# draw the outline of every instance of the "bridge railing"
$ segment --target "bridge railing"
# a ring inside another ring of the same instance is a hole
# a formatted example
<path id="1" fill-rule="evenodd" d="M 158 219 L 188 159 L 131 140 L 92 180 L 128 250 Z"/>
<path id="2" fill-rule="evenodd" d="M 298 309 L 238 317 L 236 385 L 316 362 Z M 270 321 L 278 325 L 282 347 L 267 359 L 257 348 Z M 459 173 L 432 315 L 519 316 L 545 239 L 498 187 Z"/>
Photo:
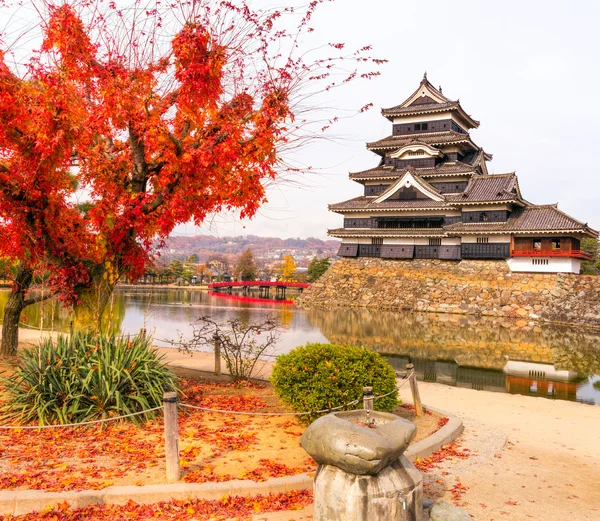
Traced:
<path id="1" fill-rule="evenodd" d="M 310 287 L 310 284 L 306 283 L 291 282 L 279 281 L 274 282 L 270 281 L 242 281 L 238 282 L 218 282 L 210 283 L 208 286 L 209 289 L 223 287 L 240 287 L 247 286 L 278 287 L 301 288 L 306 288 Z"/>

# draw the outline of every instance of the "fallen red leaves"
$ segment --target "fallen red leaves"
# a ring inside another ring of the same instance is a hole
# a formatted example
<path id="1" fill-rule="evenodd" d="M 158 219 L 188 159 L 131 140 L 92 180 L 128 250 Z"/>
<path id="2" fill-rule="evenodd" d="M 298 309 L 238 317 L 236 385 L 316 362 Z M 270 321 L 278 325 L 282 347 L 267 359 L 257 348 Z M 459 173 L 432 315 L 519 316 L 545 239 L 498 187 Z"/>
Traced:
<path id="1" fill-rule="evenodd" d="M 456 478 L 456 484 L 452 487 L 449 490 L 453 500 L 457 505 L 461 500 L 463 494 L 469 489 L 459 481 L 459 478 Z"/>
<path id="2" fill-rule="evenodd" d="M 437 468 L 437 465 L 445 460 L 452 458 L 457 458 L 464 459 L 470 456 L 470 449 L 458 449 L 455 443 L 451 443 L 444 446 L 429 457 L 422 460 L 418 459 L 413 464 L 422 472 L 426 472 L 434 468 Z"/>
<path id="3" fill-rule="evenodd" d="M 116 484 L 137 484 L 159 483 L 164 480 L 164 456 L 163 423 L 158 420 L 140 427 L 126 423 L 109 423 L 101 427 L 0 431 L 0 489 L 33 489 L 53 491 L 100 489 Z M 314 469 L 314 462 L 306 463 L 305 455 L 298 445 L 298 435 L 304 430 L 295 420 L 288 417 L 272 418 L 220 414 L 182 408 L 179 420 L 180 454 L 184 480 L 189 482 L 224 481 L 243 478 L 261 481 L 271 477 L 292 475 Z M 254 384 L 242 388 L 232 383 L 210 383 L 193 380 L 180 380 L 183 402 L 204 407 L 237 411 L 253 411 L 272 410 L 266 401 L 252 393 L 261 392 L 262 386 Z M 277 450 L 278 456 L 267 459 L 261 454 L 263 449 Z M 290 452 L 297 452 L 297 457 L 289 459 Z"/>
<path id="4" fill-rule="evenodd" d="M 14 517 L 10 516 L 0 516 L 0 521 L 113 521 L 138 520 L 201 521 L 212 519 L 226 519 L 233 518 L 243 521 L 250 520 L 254 514 L 286 510 L 299 510 L 310 504 L 312 500 L 312 493 L 307 491 L 293 491 L 275 495 L 250 497 L 226 496 L 217 501 L 194 500 L 190 501 L 179 501 L 175 500 L 146 505 L 141 505 L 131 501 L 124 505 L 94 505 L 78 509 L 71 510 L 68 504 L 64 503 L 50 511 L 22 515 Z"/>
<path id="5" fill-rule="evenodd" d="M 449 419 L 448 417 L 443 417 L 438 420 L 438 430 L 445 426 L 448 423 Z"/>

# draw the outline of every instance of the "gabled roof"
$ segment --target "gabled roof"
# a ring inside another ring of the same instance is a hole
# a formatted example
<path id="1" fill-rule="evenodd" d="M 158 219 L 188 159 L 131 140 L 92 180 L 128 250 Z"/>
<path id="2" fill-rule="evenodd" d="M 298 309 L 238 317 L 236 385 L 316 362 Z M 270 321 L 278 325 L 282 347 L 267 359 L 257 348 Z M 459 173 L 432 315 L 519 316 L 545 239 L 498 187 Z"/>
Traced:
<path id="1" fill-rule="evenodd" d="M 405 169 L 397 181 L 391 185 L 375 199 L 375 203 L 379 204 L 385 201 L 400 190 L 406 187 L 413 187 L 430 199 L 441 202 L 445 200 L 444 196 L 434 187 L 419 177 L 415 172 L 414 168 L 408 168 Z"/>
<path id="2" fill-rule="evenodd" d="M 509 173 L 507 174 L 479 175 L 474 175 L 470 180 L 464 192 L 460 194 L 448 196 L 448 200 L 453 201 L 458 204 L 468 204 L 498 202 L 516 202 L 521 200 L 521 196 L 516 173 Z"/>
<path id="3" fill-rule="evenodd" d="M 505 233 L 580 233 L 594 237 L 598 237 L 598 232 L 592 229 L 586 224 L 580 222 L 558 209 L 556 205 L 534 205 L 516 209 L 511 214 L 506 222 L 496 222 L 456 223 L 443 227 L 449 233 L 472 234 Z"/>
<path id="4" fill-rule="evenodd" d="M 479 122 L 475 120 L 462 109 L 459 100 L 453 101 L 442 94 L 441 89 L 437 89 L 428 81 L 426 72 L 417 90 L 403 102 L 396 106 L 386 109 L 382 109 L 382 114 L 389 119 L 397 116 L 422 114 L 439 112 L 451 110 L 456 110 L 465 121 L 469 124 L 471 128 L 478 128 Z"/>
<path id="5" fill-rule="evenodd" d="M 468 134 L 451 131 L 444 131 L 442 132 L 436 132 L 405 135 L 393 135 L 371 143 L 367 143 L 367 149 L 374 151 L 382 151 L 401 148 L 412 143 L 420 143 L 430 145 L 437 145 L 437 146 L 449 144 L 467 143 L 474 150 L 479 150 L 479 147 L 473 143 Z"/>

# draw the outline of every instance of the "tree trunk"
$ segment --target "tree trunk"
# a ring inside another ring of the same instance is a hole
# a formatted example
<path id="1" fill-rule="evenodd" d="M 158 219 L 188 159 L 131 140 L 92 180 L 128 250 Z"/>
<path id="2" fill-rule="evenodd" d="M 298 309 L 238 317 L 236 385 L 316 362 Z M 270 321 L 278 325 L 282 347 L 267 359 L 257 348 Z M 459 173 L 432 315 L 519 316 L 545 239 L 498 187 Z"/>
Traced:
<path id="1" fill-rule="evenodd" d="M 31 284 L 33 276 L 33 271 L 20 264 L 17 269 L 16 275 L 13 288 L 5 308 L 2 329 L 2 336 L 0 348 L 0 357 L 5 358 L 17 355 L 18 339 L 18 330 L 21 314 L 25 306 L 25 295 Z"/>
<path id="2" fill-rule="evenodd" d="M 95 267 L 92 273 L 92 282 L 89 287 L 84 288 L 78 292 L 79 303 L 74 307 L 73 322 L 73 331 L 98 333 L 102 332 L 102 318 L 116 284 L 118 277 L 108 265 L 103 264 Z"/>

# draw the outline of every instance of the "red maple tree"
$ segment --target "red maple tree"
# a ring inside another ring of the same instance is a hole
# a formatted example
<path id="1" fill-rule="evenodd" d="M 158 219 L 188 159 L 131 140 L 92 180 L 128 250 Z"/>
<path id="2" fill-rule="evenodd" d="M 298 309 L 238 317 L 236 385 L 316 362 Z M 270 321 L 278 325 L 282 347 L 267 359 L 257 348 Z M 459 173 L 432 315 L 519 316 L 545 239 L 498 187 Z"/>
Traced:
<path id="1" fill-rule="evenodd" d="M 311 22 L 316 8 L 326 0 L 313 0 L 304 9 L 256 10 L 245 2 L 194 0 L 178 3 L 132 1 L 125 7 L 94 0 L 55 3 L 45 0 L 40 12 L 44 43 L 28 64 L 28 70 L 40 78 L 59 76 L 68 91 L 78 98 L 64 109 L 71 124 L 64 139 L 73 146 L 64 152 L 77 160 L 76 176 L 80 190 L 89 195 L 89 210 L 81 217 L 88 238 L 81 259 L 96 259 L 88 271 L 90 282 L 86 288 L 78 287 L 75 320 L 81 325 L 97 323 L 115 283 L 122 274 L 134 279 L 145 271 L 154 239 L 165 239 L 177 225 L 191 221 L 200 225 L 209 213 L 237 209 L 243 217 L 251 217 L 265 200 L 265 181 L 275 179 L 284 168 L 285 150 L 302 144 L 315 136 L 310 101 L 318 95 L 361 77 L 369 79 L 379 73 L 366 69 L 383 61 L 368 56 L 369 47 L 346 53 L 343 44 L 329 44 L 313 58 L 302 43 L 305 35 L 312 32 Z M 46 103 L 53 107 L 62 94 L 48 90 Z M 8 102 L 3 95 L 4 86 L 0 82 L 0 105 Z M 319 130 L 325 130 L 333 121 L 319 122 Z"/>
<path id="2" fill-rule="evenodd" d="M 9 69 L 4 60 L 4 54 L 0 52 L 0 162 L 0 255 L 14 264 L 9 273 L 13 283 L 12 290 L 4 311 L 1 354 L 8 357 L 16 352 L 19 320 L 24 307 L 47 298 L 56 293 L 65 301 L 74 301 L 77 286 L 88 282 L 87 264 L 93 264 L 100 259 L 94 254 L 93 241 L 86 240 L 88 232 L 84 217 L 70 198 L 75 191 L 76 183 L 70 172 L 73 144 L 80 138 L 85 120 L 74 108 L 76 97 L 59 70 L 33 70 L 26 79 L 19 78 Z M 29 292 L 36 273 L 44 278 L 45 291 L 34 293 Z"/>

